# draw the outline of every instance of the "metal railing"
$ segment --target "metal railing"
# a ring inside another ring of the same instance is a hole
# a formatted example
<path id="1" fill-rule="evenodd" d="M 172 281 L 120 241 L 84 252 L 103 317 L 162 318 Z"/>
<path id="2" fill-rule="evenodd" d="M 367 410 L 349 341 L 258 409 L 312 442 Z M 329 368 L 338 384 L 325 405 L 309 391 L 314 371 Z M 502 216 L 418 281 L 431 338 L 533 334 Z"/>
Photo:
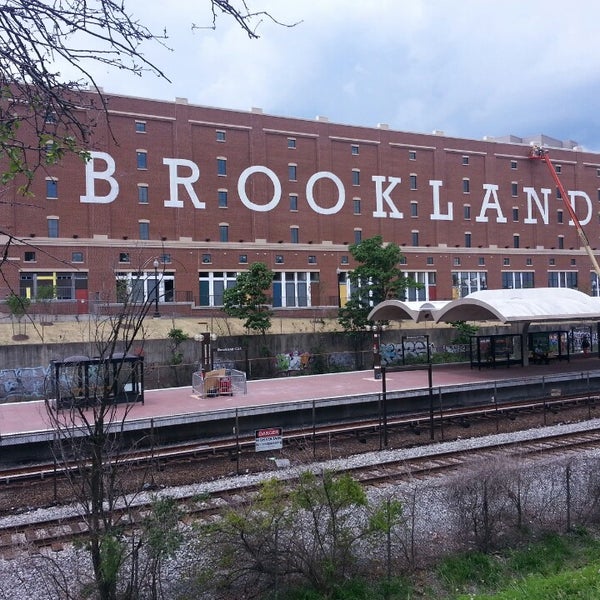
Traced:
<path id="1" fill-rule="evenodd" d="M 192 376 L 192 384 L 193 392 L 202 398 L 223 395 L 247 394 L 246 375 L 244 372 L 233 369 L 219 369 L 221 370 L 210 371 L 204 374 L 200 371 L 194 372 Z"/>

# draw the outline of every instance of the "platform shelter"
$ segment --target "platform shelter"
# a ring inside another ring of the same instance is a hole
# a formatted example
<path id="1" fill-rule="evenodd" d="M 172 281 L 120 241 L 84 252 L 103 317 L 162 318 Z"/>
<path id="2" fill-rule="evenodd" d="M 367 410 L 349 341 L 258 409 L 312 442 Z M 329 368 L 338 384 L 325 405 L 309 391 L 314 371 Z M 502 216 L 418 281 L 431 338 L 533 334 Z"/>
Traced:
<path id="1" fill-rule="evenodd" d="M 424 303 L 417 307 L 399 300 L 387 300 L 374 307 L 369 314 L 369 321 L 400 320 L 412 319 L 416 322 L 428 321 L 449 323 L 457 321 L 476 322 L 495 321 L 504 324 L 516 324 L 523 341 L 522 352 L 523 365 L 529 364 L 530 353 L 534 349 L 529 347 L 530 340 L 529 329 L 532 324 L 549 323 L 586 322 L 595 324 L 597 330 L 600 323 L 600 298 L 592 297 L 580 291 L 566 288 L 528 288 L 519 289 L 481 290 L 470 294 L 462 298 L 447 302 Z"/>

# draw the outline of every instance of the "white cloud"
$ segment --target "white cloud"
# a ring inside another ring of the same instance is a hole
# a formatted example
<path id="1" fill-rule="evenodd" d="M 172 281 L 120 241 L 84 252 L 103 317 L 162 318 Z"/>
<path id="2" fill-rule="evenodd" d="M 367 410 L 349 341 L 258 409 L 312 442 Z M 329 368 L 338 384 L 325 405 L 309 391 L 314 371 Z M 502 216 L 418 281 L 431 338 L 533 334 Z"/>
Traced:
<path id="1" fill-rule="evenodd" d="M 251 8 L 269 11 L 282 22 L 303 21 L 294 28 L 280 27 L 264 18 L 258 30 L 262 38 L 250 41 L 234 22 L 219 16 L 216 30 L 204 29 L 191 33 L 191 22 L 209 24 L 208 2 L 127 0 L 130 10 L 157 32 L 166 27 L 173 53 L 156 46 L 146 48 L 149 57 L 173 80 L 171 85 L 150 76 L 138 80 L 127 74 L 97 72 L 98 81 L 107 91 L 168 99 L 184 97 L 195 103 L 239 109 L 261 106 L 266 112 L 308 118 L 324 113 L 332 120 L 368 126 L 384 121 L 396 129 L 427 132 L 435 128 L 460 137 L 509 134 L 526 135 L 541 131 L 558 138 L 584 137 L 578 141 L 589 147 L 600 149 L 600 128 L 594 104 L 600 87 L 596 43 L 600 5 L 594 0 L 577 0 L 565 14 L 565 4 L 556 0 L 414 0 L 405 3 L 394 0 L 323 0 L 303 3 L 296 0 L 247 0 Z"/>

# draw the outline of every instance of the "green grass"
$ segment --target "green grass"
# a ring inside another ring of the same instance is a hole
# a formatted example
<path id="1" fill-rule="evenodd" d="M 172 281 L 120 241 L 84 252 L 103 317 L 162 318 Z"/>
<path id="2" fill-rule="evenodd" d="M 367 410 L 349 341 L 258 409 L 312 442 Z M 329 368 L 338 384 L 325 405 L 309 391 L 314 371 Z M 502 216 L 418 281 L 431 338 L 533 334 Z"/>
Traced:
<path id="1" fill-rule="evenodd" d="M 596 562 L 582 568 L 563 571 L 554 575 L 540 575 L 530 576 L 520 581 L 514 582 L 504 589 L 494 594 L 470 594 L 458 596 L 457 600 L 598 600 L 600 596 L 600 562 Z"/>
<path id="2" fill-rule="evenodd" d="M 548 534 L 539 540 L 520 547 L 492 554 L 472 552 L 444 558 L 434 571 L 427 574 L 420 573 L 413 582 L 410 576 L 396 578 L 390 581 L 370 582 L 361 578 L 341 583 L 327 595 L 305 588 L 279 594 L 279 600 L 600 600 L 600 540 L 583 529 L 566 535 Z"/>

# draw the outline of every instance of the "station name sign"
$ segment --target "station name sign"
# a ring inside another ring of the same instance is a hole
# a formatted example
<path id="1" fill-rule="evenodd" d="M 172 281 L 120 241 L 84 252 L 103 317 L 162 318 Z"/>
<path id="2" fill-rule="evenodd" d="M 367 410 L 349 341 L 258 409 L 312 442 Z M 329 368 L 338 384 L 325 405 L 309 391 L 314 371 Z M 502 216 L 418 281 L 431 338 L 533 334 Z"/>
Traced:
<path id="1" fill-rule="evenodd" d="M 282 196 L 282 186 L 277 174 L 267 166 L 255 165 L 243 170 L 238 179 L 237 188 L 239 199 L 246 208 L 254 212 L 268 212 L 277 208 Z M 80 196 L 81 203 L 110 204 L 119 197 L 119 183 L 115 176 L 116 166 L 114 158 L 109 153 L 92 151 L 86 166 L 86 184 L 85 195 Z M 194 187 L 200 176 L 199 166 L 191 160 L 176 158 L 162 158 L 168 172 L 169 184 L 169 197 L 163 201 L 166 208 L 185 208 L 184 198 L 180 197 L 181 192 L 185 192 L 185 197 L 195 209 L 206 210 L 206 203 L 200 200 Z M 342 180 L 331 171 L 319 171 L 310 176 L 306 184 L 305 194 L 308 205 L 316 213 L 322 215 L 335 215 L 343 209 L 346 201 L 346 191 Z M 398 197 L 402 192 L 402 177 L 375 175 L 371 177 L 375 203 L 374 218 L 404 219 L 404 214 Z M 524 186 L 521 191 L 525 196 L 527 205 L 526 216 L 522 221 L 526 224 L 549 224 L 551 188 L 541 188 L 538 192 L 534 187 Z M 498 223 L 507 223 L 499 196 L 499 185 L 491 183 L 484 183 L 479 211 L 475 218 L 476 222 L 486 223 L 490 221 Z M 434 221 L 454 221 L 453 202 L 442 199 L 443 181 L 431 179 L 428 183 L 431 193 L 431 211 L 428 218 Z M 586 191 L 568 191 L 569 201 L 582 226 L 591 220 L 593 213 L 592 201 Z M 249 196 L 247 190 L 247 184 L 256 177 L 267 178 L 271 182 L 273 190 L 272 196 L 263 202 Z M 315 185 L 322 180 L 329 181 L 337 192 L 328 206 L 323 206 L 315 196 Z M 96 182 L 103 182 L 103 190 L 108 186 L 108 193 L 100 196 L 96 191 Z M 511 205 L 515 201 L 511 195 Z"/>

